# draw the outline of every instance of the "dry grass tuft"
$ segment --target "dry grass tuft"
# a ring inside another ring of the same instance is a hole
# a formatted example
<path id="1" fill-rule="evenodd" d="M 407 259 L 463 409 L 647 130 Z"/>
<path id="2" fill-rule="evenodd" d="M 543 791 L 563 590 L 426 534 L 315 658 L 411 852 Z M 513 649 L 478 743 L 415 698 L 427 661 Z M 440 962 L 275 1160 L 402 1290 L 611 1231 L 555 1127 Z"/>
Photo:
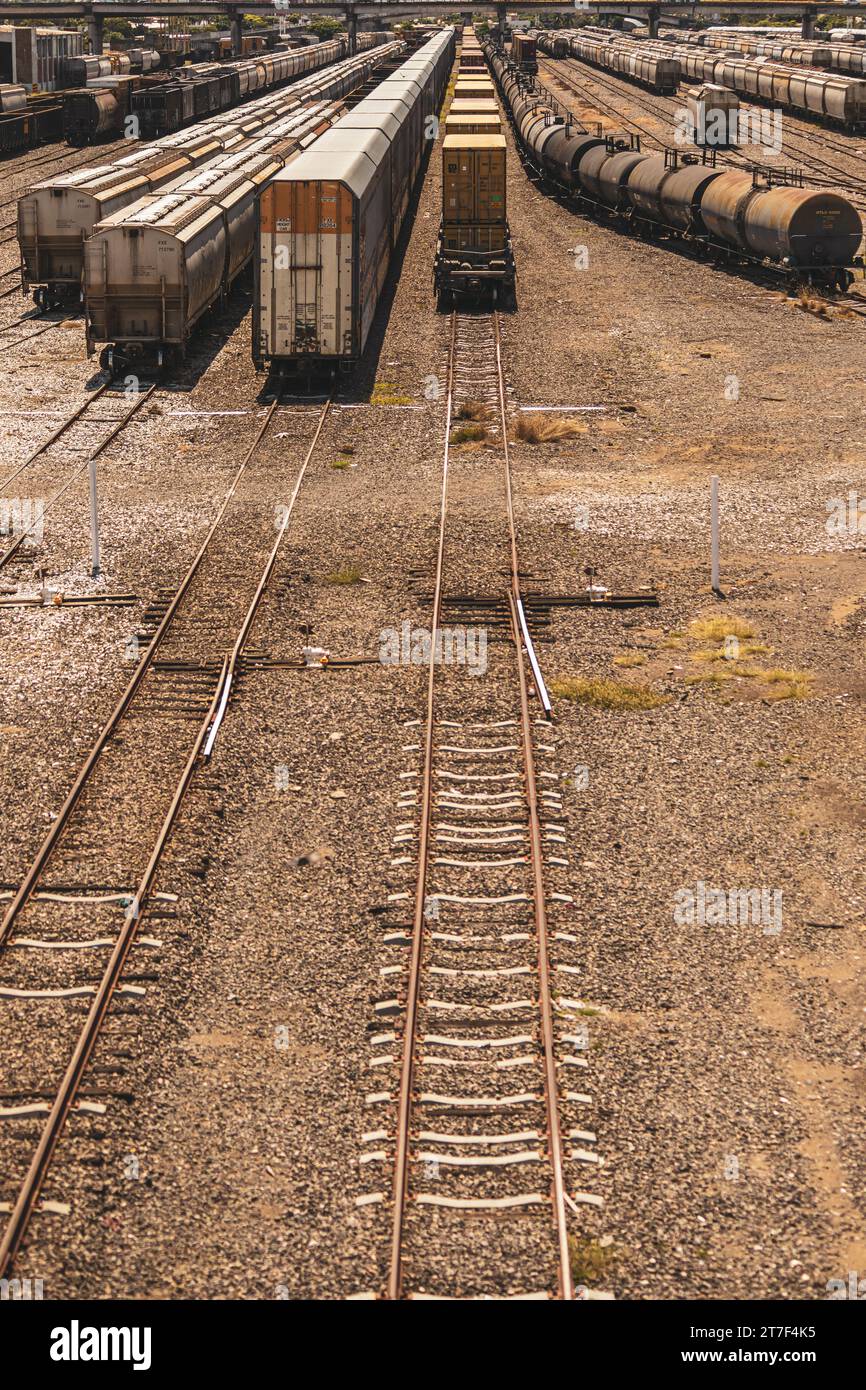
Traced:
<path id="1" fill-rule="evenodd" d="M 520 414 L 514 428 L 515 437 L 520 441 L 533 444 L 553 442 L 576 437 L 585 433 L 585 427 L 581 422 L 563 417 L 550 416 L 542 414 Z"/>
<path id="2" fill-rule="evenodd" d="M 341 568 L 324 576 L 324 582 L 329 585 L 344 586 L 356 584 L 361 580 L 362 574 L 360 567 L 353 563 L 348 563 Z"/>
<path id="3" fill-rule="evenodd" d="M 812 678 L 811 673 L 776 667 L 763 669 L 759 668 L 748 669 L 744 674 L 771 686 L 772 690 L 769 698 L 775 700 L 798 699 L 808 698 L 812 692 Z"/>
<path id="4" fill-rule="evenodd" d="M 455 419 L 482 422 L 490 420 L 490 409 L 482 402 L 471 400 L 467 400 L 455 410 Z"/>
<path id="5" fill-rule="evenodd" d="M 371 394 L 370 403 L 377 406 L 394 405 L 407 405 L 412 403 L 412 397 L 402 393 L 399 384 L 385 381 L 376 381 Z"/>
<path id="6" fill-rule="evenodd" d="M 343 470 L 348 469 L 351 465 L 351 460 L 346 457 L 339 457 L 331 462 L 331 468 L 337 470 Z"/>
<path id="7" fill-rule="evenodd" d="M 646 686 L 626 685 L 611 680 L 569 677 L 551 681 L 550 690 L 555 697 L 570 700 L 597 708 L 618 711 L 630 711 L 651 709 L 667 703 L 669 697 L 655 693 Z"/>
<path id="8" fill-rule="evenodd" d="M 722 643 L 727 637 L 748 638 L 755 636 L 755 630 L 752 624 L 743 619 L 732 617 L 715 617 L 703 619 L 696 619 L 690 625 L 690 632 L 693 637 L 701 640 Z"/>
<path id="9" fill-rule="evenodd" d="M 685 684 L 690 685 L 703 684 L 718 687 L 733 679 L 736 672 L 732 670 L 714 668 L 714 669 L 690 675 L 685 678 Z"/>
<path id="10" fill-rule="evenodd" d="M 632 668 L 641 666 L 646 663 L 646 658 L 643 654 L 637 653 L 625 653 L 614 656 L 612 663 L 613 665 L 624 668 Z"/>
<path id="11" fill-rule="evenodd" d="M 456 445 L 471 443 L 479 443 L 485 441 L 488 436 L 485 426 L 479 423 L 468 423 L 457 427 L 452 431 L 451 442 Z"/>
<path id="12" fill-rule="evenodd" d="M 791 306 L 820 318 L 829 319 L 833 317 L 833 306 L 828 301 L 813 290 L 803 286 L 799 291 L 796 298 L 789 300 Z"/>
<path id="13" fill-rule="evenodd" d="M 570 1234 L 568 1240 L 571 1271 L 575 1284 L 591 1287 L 603 1280 L 608 1273 L 613 1262 L 614 1253 L 612 1248 L 602 1246 L 598 1241 L 589 1237 Z"/>
<path id="14" fill-rule="evenodd" d="M 750 657 L 768 655 L 771 650 L 766 644 L 759 643 L 743 642 L 738 648 L 736 660 L 742 660 Z M 726 660 L 731 660 L 722 646 L 709 649 L 698 650 L 692 653 L 691 657 L 693 661 L 714 662 Z"/>

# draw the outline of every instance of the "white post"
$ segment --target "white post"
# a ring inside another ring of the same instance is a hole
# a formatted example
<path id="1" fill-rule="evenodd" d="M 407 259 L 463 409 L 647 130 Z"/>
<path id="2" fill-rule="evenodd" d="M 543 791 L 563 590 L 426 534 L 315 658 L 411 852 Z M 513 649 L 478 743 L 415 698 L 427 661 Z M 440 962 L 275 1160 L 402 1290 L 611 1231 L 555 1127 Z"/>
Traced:
<path id="1" fill-rule="evenodd" d="M 718 594 L 720 590 L 719 541 L 719 478 L 714 474 L 711 478 L 711 586 L 714 593 Z"/>
<path id="2" fill-rule="evenodd" d="M 96 470 L 96 458 L 91 458 L 89 462 L 90 496 L 90 510 L 92 557 L 92 567 L 91 572 L 93 579 L 100 576 L 100 551 Z"/>

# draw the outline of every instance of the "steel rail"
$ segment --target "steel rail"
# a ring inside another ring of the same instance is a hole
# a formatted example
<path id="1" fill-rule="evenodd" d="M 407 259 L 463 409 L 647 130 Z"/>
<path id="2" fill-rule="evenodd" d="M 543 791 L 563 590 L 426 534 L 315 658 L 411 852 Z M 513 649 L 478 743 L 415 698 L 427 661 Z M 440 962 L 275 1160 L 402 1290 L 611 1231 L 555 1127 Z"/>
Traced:
<path id="1" fill-rule="evenodd" d="M 223 692 L 204 746 L 203 756 L 209 759 L 228 704 L 232 687 L 248 636 L 263 596 L 269 582 L 305 476 L 330 411 L 333 400 L 332 394 L 323 405 L 316 429 L 295 482 L 293 490 L 286 508 L 286 513 L 232 650 L 222 682 Z"/>
<path id="2" fill-rule="evenodd" d="M 441 618 L 451 430 L 453 418 L 454 371 L 457 316 L 452 315 L 446 406 L 446 423 L 437 554 L 432 616 L 432 639 L 427 688 L 427 714 L 421 794 L 418 865 L 405 1021 L 396 1136 L 393 1215 L 387 1297 L 397 1301 L 402 1295 L 402 1253 L 403 1229 L 408 1192 L 409 1142 L 414 1076 L 415 1042 L 424 936 L 426 892 L 429 858 L 433 780 L 435 693 L 435 666 L 433 655 Z"/>
<path id="3" fill-rule="evenodd" d="M 43 507 L 39 518 L 23 531 L 7 550 L 0 554 L 0 570 L 4 567 L 16 554 L 29 534 L 33 531 L 47 512 L 68 490 L 94 459 L 101 455 L 111 442 L 116 438 L 152 395 L 157 388 L 158 383 L 153 383 L 146 391 L 138 393 L 135 403 L 123 418 L 115 424 L 107 436 L 84 460 L 72 473 L 65 482 L 48 500 Z M 85 408 L 103 393 L 101 387 L 85 404 Z M 78 411 L 74 419 L 69 420 L 66 429 L 72 426 L 84 411 Z"/>
<path id="4" fill-rule="evenodd" d="M 544 891 L 542 838 L 537 793 L 528 686 L 522 653 L 525 648 L 540 676 L 528 632 L 520 619 L 519 566 L 498 313 L 493 312 L 494 334 L 510 556 L 509 604 L 518 671 L 523 757 L 529 818 L 534 917 L 537 939 L 542 1046 L 554 1223 L 557 1237 L 559 1294 L 568 1301 L 574 1297 L 568 1245 L 562 1131 L 559 1115 L 549 956 L 549 938 Z M 452 427 L 457 318 L 456 312 L 452 316 L 446 408 L 446 424 L 438 544 L 433 599 L 431 656 L 428 676 L 419 832 L 418 866 L 407 990 L 395 1146 L 394 1190 L 387 1299 L 399 1300 L 403 1293 L 402 1247 L 408 1192 L 410 1134 L 421 973 L 425 941 L 425 913 L 432 817 L 435 713 L 435 663 L 432 655 L 441 620 L 451 431 Z"/>
<path id="5" fill-rule="evenodd" d="M 517 651 L 518 676 L 520 685 L 521 730 L 529 821 L 533 891 L 533 905 L 537 942 L 542 1046 L 545 1077 L 545 1100 L 548 1122 L 548 1139 L 553 1182 L 553 1211 L 559 1255 L 558 1266 L 561 1298 L 572 1301 L 574 1294 L 568 1243 L 562 1135 L 558 1102 L 558 1084 L 554 1048 L 553 1009 L 550 987 L 549 942 L 543 875 L 543 850 L 537 794 L 534 756 L 527 684 L 521 651 L 521 630 L 515 594 L 509 593 L 509 601 L 514 643 Z"/>
<path id="6" fill-rule="evenodd" d="M 26 1231 L 51 1161 L 98 1037 L 131 948 L 164 850 L 189 785 L 212 718 L 218 695 L 218 686 L 205 720 L 201 726 L 163 822 L 146 868 L 125 917 L 124 922 L 63 1077 L 0 1243 L 0 1277 L 4 1276 L 18 1249 Z M 224 674 L 227 658 L 222 665 Z"/>
<path id="7" fill-rule="evenodd" d="M 506 496 L 512 560 L 509 601 L 518 672 L 525 782 L 529 819 L 534 915 L 537 940 L 542 1043 L 545 1077 L 545 1100 L 548 1122 L 548 1136 L 553 1183 L 553 1205 L 559 1255 L 560 1295 L 568 1301 L 574 1297 L 568 1242 L 562 1136 L 558 1103 L 558 1085 L 554 1049 L 553 1013 L 550 986 L 549 941 L 544 885 L 543 853 L 528 691 L 522 651 L 525 645 L 546 714 L 550 718 L 550 705 L 525 620 L 520 589 L 519 564 L 511 471 L 499 314 L 493 312 Z"/>
<path id="8" fill-rule="evenodd" d="M 6 944 L 19 914 L 31 895 L 103 751 L 121 720 L 151 664 L 226 512 L 248 465 L 269 427 L 279 402 L 276 396 L 239 467 L 216 516 L 180 584 L 147 649 L 120 698 L 97 737 L 64 802 L 9 906 L 0 925 L 0 947 Z"/>
<path id="9" fill-rule="evenodd" d="M 4 1275 L 13 1260 L 26 1231 L 54 1153 L 130 951 L 163 853 L 199 759 L 210 755 L 231 687 L 230 671 L 237 666 L 274 566 L 303 482 L 332 404 L 332 395 L 323 405 L 315 432 L 299 471 L 278 537 L 267 558 L 257 589 L 241 624 L 231 655 L 225 656 L 208 710 L 199 730 L 150 855 L 148 863 L 126 913 L 122 927 L 69 1062 L 0 1243 L 0 1278 Z M 265 434 L 281 401 L 277 394 L 239 470 L 202 547 L 184 579 L 184 591 L 195 572 L 244 471 Z M 157 637 L 105 729 L 114 728 L 126 707 L 152 657 Z M 52 830 L 53 842 L 41 861 L 43 867 L 74 805 L 71 792 Z M 0 944 L 6 944 L 13 920 L 12 907 L 19 911 L 23 901 L 20 889 L 0 930 Z M 182 595 L 179 590 L 157 631 L 162 634 Z M 84 767 L 92 767 L 93 751 Z M 84 784 L 80 773 L 76 786 Z"/>
<path id="10" fill-rule="evenodd" d="M 76 423 L 87 409 L 106 392 L 111 384 L 110 379 L 106 381 L 87 397 L 83 403 L 53 431 L 49 437 L 35 448 L 17 468 L 0 483 L 0 492 L 4 492 L 15 479 L 33 462 L 44 452 L 48 449 L 70 428 Z M 37 335 L 28 335 L 29 338 Z M 57 326 L 52 324 L 47 327 Z"/>

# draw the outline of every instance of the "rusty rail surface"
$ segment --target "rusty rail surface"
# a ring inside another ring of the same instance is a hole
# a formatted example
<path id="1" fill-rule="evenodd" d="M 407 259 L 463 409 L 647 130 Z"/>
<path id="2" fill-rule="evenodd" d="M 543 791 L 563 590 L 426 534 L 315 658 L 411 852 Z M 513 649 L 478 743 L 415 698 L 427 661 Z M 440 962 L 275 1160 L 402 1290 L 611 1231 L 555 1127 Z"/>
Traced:
<path id="1" fill-rule="evenodd" d="M 556 1068 L 541 830 L 532 739 L 529 686 L 523 655 L 535 657 L 524 641 L 525 626 L 521 622 L 520 572 L 512 486 L 499 316 L 495 311 L 493 318 L 499 418 L 510 558 L 509 601 L 519 695 L 522 754 L 530 840 L 534 920 L 537 950 L 540 1027 L 551 1178 L 551 1205 L 556 1234 L 559 1296 L 573 1300 L 574 1288 L 569 1257 L 563 1151 Z M 409 1182 L 410 1147 L 412 1138 L 418 1017 L 426 939 L 425 913 L 432 827 L 436 706 L 436 666 L 431 649 L 427 687 L 419 832 L 418 862 L 403 1038 L 396 1134 L 392 1221 L 386 1297 L 394 1301 L 404 1297 L 403 1251 Z M 454 394 L 458 314 L 452 314 L 447 386 L 445 432 L 438 540 L 431 624 L 433 643 L 441 626 L 445 545 L 447 532 L 450 443 L 454 412 Z"/>

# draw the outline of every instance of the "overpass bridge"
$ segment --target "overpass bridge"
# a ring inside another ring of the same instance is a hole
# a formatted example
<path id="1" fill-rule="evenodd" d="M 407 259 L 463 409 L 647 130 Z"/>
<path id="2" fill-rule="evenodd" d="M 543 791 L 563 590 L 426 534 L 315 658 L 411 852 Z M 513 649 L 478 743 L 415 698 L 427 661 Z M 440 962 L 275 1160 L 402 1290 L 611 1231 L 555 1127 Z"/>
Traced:
<path id="1" fill-rule="evenodd" d="M 648 24 L 651 35 L 658 32 L 659 24 L 704 18 L 716 23 L 723 18 L 754 17 L 770 14 L 801 21 L 802 37 L 812 37 L 817 13 L 861 14 L 861 6 L 836 0 L 820 5 L 809 0 L 679 0 L 572 0 L 571 4 L 545 0 L 519 0 L 510 6 L 499 0 L 458 4 L 451 0 L 289 0 L 278 6 L 271 0 L 253 0 L 249 3 L 213 0 L 10 0 L 0 1 L 0 23 L 25 20 L 50 25 L 69 19 L 84 19 L 87 24 L 91 53 L 102 53 L 105 18 L 120 17 L 139 20 L 157 18 L 198 18 L 228 15 L 235 53 L 240 53 L 243 15 L 258 15 L 273 18 L 282 13 L 337 16 L 345 19 L 352 49 L 358 27 L 371 22 L 388 23 L 394 19 L 413 16 L 470 19 L 472 13 L 494 13 L 499 23 L 504 23 L 508 8 L 548 14 L 554 12 L 600 17 L 623 16 L 639 18 Z"/>

